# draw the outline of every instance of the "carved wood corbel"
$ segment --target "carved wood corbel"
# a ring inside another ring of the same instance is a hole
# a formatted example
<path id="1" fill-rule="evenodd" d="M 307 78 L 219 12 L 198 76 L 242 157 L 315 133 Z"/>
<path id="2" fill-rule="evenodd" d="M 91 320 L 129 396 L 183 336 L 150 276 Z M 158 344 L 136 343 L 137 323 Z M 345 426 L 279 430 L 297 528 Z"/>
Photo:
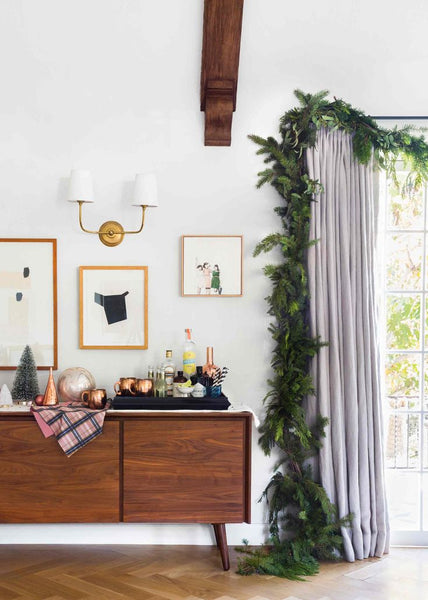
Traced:
<path id="1" fill-rule="evenodd" d="M 205 112 L 205 146 L 229 146 L 231 142 L 232 115 L 236 108 L 236 101 L 243 6 L 244 0 L 204 0 L 204 16 L 202 58 L 201 81 L 201 110 Z"/>

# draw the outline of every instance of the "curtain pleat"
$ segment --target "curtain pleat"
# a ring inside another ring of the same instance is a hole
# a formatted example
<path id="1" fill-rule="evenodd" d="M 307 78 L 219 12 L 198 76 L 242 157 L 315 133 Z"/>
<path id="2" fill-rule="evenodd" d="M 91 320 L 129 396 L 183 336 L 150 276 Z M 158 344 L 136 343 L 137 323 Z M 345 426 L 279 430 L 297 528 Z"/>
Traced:
<path id="1" fill-rule="evenodd" d="M 308 275 L 310 296 L 310 332 L 328 343 L 311 362 L 316 396 L 308 401 L 309 418 L 318 412 L 329 419 L 324 442 L 319 457 L 319 477 L 332 502 L 337 505 L 340 517 L 353 513 L 352 527 L 342 529 L 346 559 L 352 561 L 370 556 L 379 556 L 388 551 L 389 532 L 384 483 L 381 404 L 374 262 L 376 237 L 376 222 L 373 179 L 373 164 L 361 165 L 353 159 L 352 137 L 343 132 L 320 129 L 315 148 L 307 149 L 306 158 L 309 177 L 321 181 L 323 191 L 312 205 L 311 238 L 320 240 L 308 251 Z"/>

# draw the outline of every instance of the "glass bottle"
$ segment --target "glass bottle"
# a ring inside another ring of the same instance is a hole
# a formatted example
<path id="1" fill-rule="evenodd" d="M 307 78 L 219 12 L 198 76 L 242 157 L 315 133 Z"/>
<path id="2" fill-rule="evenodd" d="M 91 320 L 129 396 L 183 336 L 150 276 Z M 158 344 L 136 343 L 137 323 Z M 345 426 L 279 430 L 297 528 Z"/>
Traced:
<path id="1" fill-rule="evenodd" d="M 166 350 L 166 356 L 165 360 L 162 365 L 162 368 L 165 374 L 165 378 L 167 386 L 167 396 L 173 396 L 173 384 L 175 372 L 175 365 L 172 359 L 172 350 Z"/>
<path id="2" fill-rule="evenodd" d="M 203 374 L 207 377 L 213 378 L 217 369 L 220 368 L 214 364 L 213 357 L 213 347 L 207 347 L 207 360 L 206 364 L 202 367 Z"/>
<path id="3" fill-rule="evenodd" d="M 192 329 L 185 329 L 185 342 L 183 348 L 183 373 L 188 380 L 196 371 L 196 345 L 191 337 Z"/>
<path id="4" fill-rule="evenodd" d="M 208 380 L 207 376 L 203 374 L 203 367 L 201 366 L 197 366 L 196 369 L 196 374 L 193 376 L 192 381 L 193 384 L 199 383 L 204 386 L 208 385 Z"/>
<path id="5" fill-rule="evenodd" d="M 173 396 L 175 397 L 179 397 L 180 395 L 179 391 L 178 390 L 178 385 L 181 384 L 186 383 L 187 380 L 182 371 L 179 370 L 173 380 Z"/>
<path id="6" fill-rule="evenodd" d="M 203 374 L 203 366 L 196 366 L 196 375 L 193 376 L 194 380 L 194 392 L 191 394 L 196 397 L 202 397 L 206 395 L 206 387 L 210 384 L 210 380 L 207 376 Z"/>
<path id="7" fill-rule="evenodd" d="M 165 373 L 162 369 L 158 369 L 155 384 L 155 396 L 158 397 L 166 397 L 167 393 L 167 386 L 165 378 Z"/>

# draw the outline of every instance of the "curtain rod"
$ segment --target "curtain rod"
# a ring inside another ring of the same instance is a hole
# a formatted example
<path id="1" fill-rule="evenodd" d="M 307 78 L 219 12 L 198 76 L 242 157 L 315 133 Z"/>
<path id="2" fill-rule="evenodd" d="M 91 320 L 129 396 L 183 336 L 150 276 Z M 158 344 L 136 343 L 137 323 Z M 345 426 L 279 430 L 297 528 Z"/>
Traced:
<path id="1" fill-rule="evenodd" d="M 371 118 L 381 120 L 428 120 L 428 116 L 371 116 Z"/>

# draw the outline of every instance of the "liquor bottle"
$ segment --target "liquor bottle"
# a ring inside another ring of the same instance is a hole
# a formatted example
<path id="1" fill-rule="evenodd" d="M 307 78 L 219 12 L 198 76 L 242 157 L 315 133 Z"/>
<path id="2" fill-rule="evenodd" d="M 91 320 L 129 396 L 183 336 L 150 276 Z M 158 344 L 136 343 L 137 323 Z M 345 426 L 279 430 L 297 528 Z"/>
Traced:
<path id="1" fill-rule="evenodd" d="M 202 366 L 197 366 L 196 369 L 196 371 L 190 378 L 192 385 L 194 385 L 199 382 L 200 378 L 204 376 L 202 372 Z"/>
<path id="2" fill-rule="evenodd" d="M 167 386 L 163 369 L 158 369 L 157 374 L 155 385 L 155 396 L 158 397 L 166 397 L 167 393 Z"/>
<path id="3" fill-rule="evenodd" d="M 177 371 L 177 375 L 174 377 L 173 382 L 173 396 L 175 397 L 179 397 L 180 395 L 179 391 L 178 390 L 178 385 L 181 384 L 186 383 L 187 379 L 183 376 L 183 371 Z"/>
<path id="4" fill-rule="evenodd" d="M 167 396 L 173 396 L 173 384 L 175 373 L 175 365 L 172 359 L 172 350 L 166 350 L 166 358 L 163 364 L 162 363 L 162 368 L 165 374 L 165 378 L 167 386 Z"/>
<path id="5" fill-rule="evenodd" d="M 202 397 L 206 395 L 206 388 L 209 384 L 209 378 L 203 374 L 203 366 L 196 366 L 196 374 L 192 377 L 192 382 L 195 387 L 194 392 L 196 392 L 191 394 L 196 397 Z"/>
<path id="6" fill-rule="evenodd" d="M 185 343 L 183 349 L 183 373 L 188 380 L 196 371 L 196 346 L 195 342 L 191 338 L 191 329 L 185 329 Z"/>
<path id="7" fill-rule="evenodd" d="M 209 379 L 203 372 L 203 367 L 201 366 L 197 366 L 196 368 L 195 383 L 199 383 L 204 386 L 207 386 L 209 383 Z"/>
<path id="8" fill-rule="evenodd" d="M 216 370 L 220 367 L 218 367 L 214 364 L 213 357 L 213 347 L 207 347 L 207 361 L 202 370 L 204 375 L 211 378 L 214 377 Z"/>

